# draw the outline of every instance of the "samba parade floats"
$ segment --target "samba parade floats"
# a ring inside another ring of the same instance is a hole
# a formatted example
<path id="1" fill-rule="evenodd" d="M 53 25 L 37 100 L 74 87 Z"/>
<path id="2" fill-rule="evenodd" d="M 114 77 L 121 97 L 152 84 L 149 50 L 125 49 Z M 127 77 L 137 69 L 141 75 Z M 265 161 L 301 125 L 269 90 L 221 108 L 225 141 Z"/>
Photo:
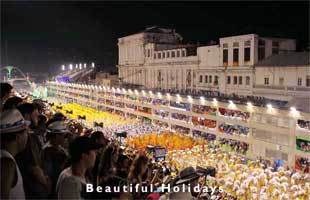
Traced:
<path id="1" fill-rule="evenodd" d="M 152 133 L 145 135 L 138 136 L 129 138 L 126 139 L 126 144 L 131 147 L 139 150 L 143 150 L 147 148 L 147 146 L 151 145 L 152 146 L 156 146 L 165 147 L 167 151 L 191 149 L 192 148 L 196 145 L 203 144 L 206 142 L 202 139 L 198 140 L 194 140 L 194 139 L 188 136 L 184 136 L 179 134 L 171 133 L 167 131 L 160 134 Z"/>
<path id="2" fill-rule="evenodd" d="M 137 124 L 137 120 L 132 119 L 128 118 L 126 119 L 123 117 L 117 114 L 100 111 L 96 109 L 87 107 L 74 103 L 70 104 L 55 104 L 53 105 L 53 109 L 67 116 L 72 119 L 77 120 L 84 120 L 87 126 L 91 127 L 92 125 L 93 127 L 94 122 L 102 122 L 105 127 L 114 126 L 119 126 L 129 124 Z"/>

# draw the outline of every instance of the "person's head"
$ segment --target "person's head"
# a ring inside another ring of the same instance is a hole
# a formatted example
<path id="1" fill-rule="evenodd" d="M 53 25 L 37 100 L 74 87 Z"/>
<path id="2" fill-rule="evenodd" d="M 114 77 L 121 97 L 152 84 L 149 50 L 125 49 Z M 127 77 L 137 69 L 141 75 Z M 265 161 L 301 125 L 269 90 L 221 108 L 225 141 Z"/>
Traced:
<path id="1" fill-rule="evenodd" d="M 0 83 L 0 89 L 1 101 L 3 102 L 7 100 L 5 99 L 8 99 L 11 93 L 13 88 L 12 85 L 11 85 L 8 83 Z"/>
<path id="2" fill-rule="evenodd" d="M 23 99 L 19 97 L 15 96 L 8 98 L 5 102 L 3 106 L 3 111 L 10 109 L 12 109 L 16 108 L 19 104 L 23 102 Z"/>
<path id="3" fill-rule="evenodd" d="M 130 169 L 128 177 L 129 179 L 136 178 L 145 174 L 147 170 L 148 160 L 148 158 L 143 154 L 138 154 L 132 163 Z"/>
<path id="4" fill-rule="evenodd" d="M 127 169 L 129 168 L 130 160 L 127 156 L 123 155 L 120 155 L 118 161 L 117 161 L 120 168 Z"/>
<path id="5" fill-rule="evenodd" d="M 104 132 L 98 131 L 96 131 L 92 133 L 90 137 L 93 143 L 94 142 L 100 144 L 101 144 L 105 147 L 107 145 L 108 141 L 107 137 L 106 139 L 105 137 L 103 133 Z"/>
<path id="6" fill-rule="evenodd" d="M 103 146 L 92 142 L 90 138 L 85 136 L 81 136 L 83 137 L 78 137 L 76 138 L 70 143 L 69 148 L 69 153 L 70 159 L 72 164 L 82 164 L 87 168 L 85 169 L 90 169 L 94 166 L 96 158 L 96 154 L 97 150 L 101 148 Z"/>
<path id="7" fill-rule="evenodd" d="M 198 181 L 200 176 L 193 167 L 187 167 L 181 171 L 179 175 L 179 179 L 175 182 L 175 185 L 188 184 L 190 184 L 191 188 L 192 193 L 195 190 L 193 190 L 196 185 L 198 185 Z"/>
<path id="8" fill-rule="evenodd" d="M 26 103 L 19 105 L 17 108 L 26 120 L 31 121 L 31 128 L 37 127 L 40 113 L 39 114 L 37 107 L 33 104 L 29 103 Z"/>
<path id="9" fill-rule="evenodd" d="M 38 118 L 38 126 L 41 127 L 45 127 L 46 126 L 47 118 L 45 115 L 41 114 L 40 114 Z"/>
<path id="10" fill-rule="evenodd" d="M 62 121 L 56 121 L 52 123 L 47 127 L 48 139 L 52 145 L 58 146 L 59 145 L 64 147 L 65 145 L 65 138 L 67 134 L 71 134 L 71 133 L 68 128 L 66 124 Z"/>
<path id="11" fill-rule="evenodd" d="M 1 148 L 7 148 L 8 146 L 12 146 L 16 149 L 16 153 L 17 153 L 23 150 L 26 146 L 28 137 L 27 130 L 28 126 L 30 123 L 29 121 L 25 121 L 23 117 L 20 112 L 16 109 L 11 109 L 5 111 L 1 113 L 0 118 L 0 128 L 1 144 Z"/>
<path id="12" fill-rule="evenodd" d="M 38 109 L 39 113 L 43 113 L 46 107 L 44 103 L 41 99 L 35 99 L 34 98 L 33 103 Z"/>

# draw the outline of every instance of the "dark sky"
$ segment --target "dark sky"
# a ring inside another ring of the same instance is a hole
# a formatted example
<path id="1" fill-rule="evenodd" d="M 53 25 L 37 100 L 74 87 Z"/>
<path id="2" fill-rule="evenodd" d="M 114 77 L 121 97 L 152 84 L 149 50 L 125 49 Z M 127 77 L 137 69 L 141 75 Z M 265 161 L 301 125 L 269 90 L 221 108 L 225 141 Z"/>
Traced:
<path id="1" fill-rule="evenodd" d="M 85 62 L 89 63 L 93 61 L 99 65 L 101 69 L 114 69 L 117 62 L 117 38 L 143 30 L 146 26 L 155 25 L 173 27 L 182 35 L 185 40 L 195 42 L 207 42 L 211 40 L 217 41 L 221 36 L 230 36 L 238 34 L 256 33 L 263 36 L 294 38 L 298 41 L 298 50 L 302 50 L 309 46 L 309 2 L 248 2 L 171 2 L 167 3 L 159 2 L 97 2 L 56 2 L 52 1 L 40 2 L 33 2 L 27 1 L 15 2 L 1 1 L 1 67 L 7 64 L 19 67 L 26 72 L 55 72 L 63 64 Z"/>

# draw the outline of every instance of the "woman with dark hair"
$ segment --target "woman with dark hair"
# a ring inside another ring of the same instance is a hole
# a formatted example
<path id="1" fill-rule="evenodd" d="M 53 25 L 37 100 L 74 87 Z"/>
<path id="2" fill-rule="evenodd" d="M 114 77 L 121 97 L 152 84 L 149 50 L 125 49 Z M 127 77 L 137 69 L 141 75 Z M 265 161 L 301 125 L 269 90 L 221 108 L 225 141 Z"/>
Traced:
<path id="1" fill-rule="evenodd" d="M 117 147 L 116 148 L 113 144 L 109 144 L 111 145 L 107 146 L 105 150 L 104 150 L 100 159 L 98 171 L 97 180 L 98 185 L 102 186 L 103 187 L 108 186 L 112 188 L 114 186 L 118 186 L 118 181 L 115 176 L 117 172 L 116 162 L 117 162 L 119 155 L 119 151 Z M 111 199 L 116 196 L 119 196 L 114 193 L 101 193 L 100 196 L 101 199 Z"/>
<path id="2" fill-rule="evenodd" d="M 140 188 L 139 192 L 133 191 L 132 196 L 133 199 L 144 199 L 145 196 L 146 198 L 147 193 L 143 193 L 142 189 L 141 191 L 141 186 L 144 187 L 146 187 L 147 186 L 149 182 L 148 179 L 150 176 L 151 175 L 146 173 L 148 172 L 151 172 L 148 167 L 149 160 L 146 156 L 145 154 L 138 154 L 132 163 L 128 176 L 128 185 L 132 183 L 132 187 L 135 188 L 135 185 L 139 184 L 139 188 Z"/>

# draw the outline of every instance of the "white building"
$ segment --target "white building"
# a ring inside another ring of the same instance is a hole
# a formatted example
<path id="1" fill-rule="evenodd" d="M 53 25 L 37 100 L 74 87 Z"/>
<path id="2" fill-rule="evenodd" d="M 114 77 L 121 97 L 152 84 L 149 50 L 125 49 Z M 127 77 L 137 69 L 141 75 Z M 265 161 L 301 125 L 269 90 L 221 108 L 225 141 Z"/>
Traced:
<path id="1" fill-rule="evenodd" d="M 299 53 L 295 52 L 296 46 L 296 41 L 292 39 L 276 38 L 267 38 L 252 34 L 220 38 L 218 45 L 202 46 L 182 43 L 182 37 L 172 29 L 167 29 L 155 27 L 151 27 L 139 33 L 121 38 L 120 37 L 118 42 L 119 52 L 119 77 L 122 83 L 142 86 L 147 89 L 155 89 L 179 91 L 181 90 L 200 91 L 215 91 L 226 94 L 233 94 L 248 96 L 261 96 L 272 99 L 288 101 L 290 105 L 296 106 L 303 111 L 310 112 L 310 75 L 309 52 Z"/>

